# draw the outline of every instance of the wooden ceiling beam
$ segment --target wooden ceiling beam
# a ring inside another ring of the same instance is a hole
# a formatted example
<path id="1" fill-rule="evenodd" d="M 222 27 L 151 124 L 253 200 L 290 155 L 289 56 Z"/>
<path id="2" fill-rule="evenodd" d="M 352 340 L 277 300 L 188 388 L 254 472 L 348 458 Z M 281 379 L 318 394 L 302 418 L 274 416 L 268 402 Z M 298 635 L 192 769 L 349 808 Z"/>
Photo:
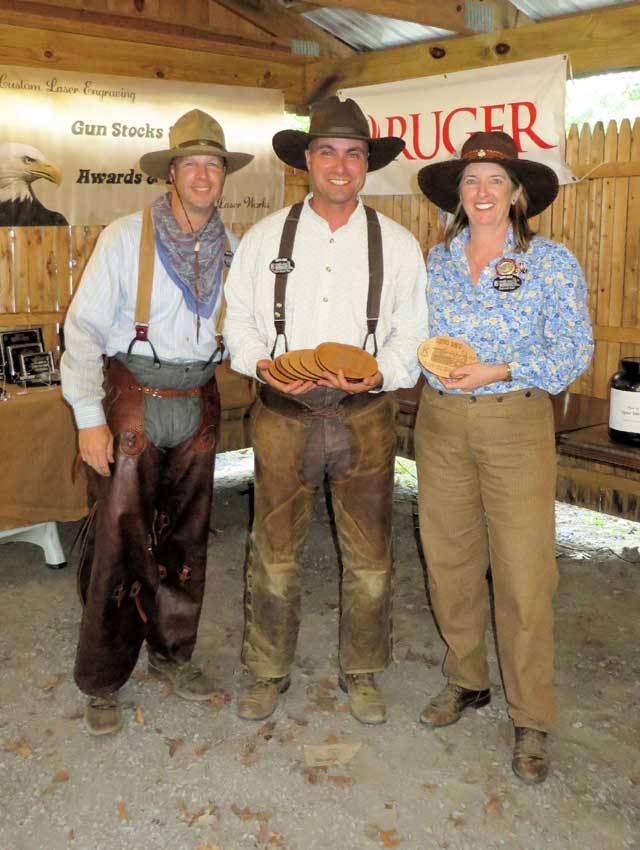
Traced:
<path id="1" fill-rule="evenodd" d="M 362 12 L 449 30 L 453 32 L 471 34 L 474 30 L 467 25 L 467 3 L 463 0 L 439 0 L 438 2 L 418 0 L 407 2 L 403 0 L 296 0 L 295 4 L 287 4 L 288 9 L 302 13 L 324 7 L 348 8 Z M 494 21 L 493 29 L 508 28 L 534 22 L 524 13 L 520 11 L 508 0 L 475 0 L 475 4 L 481 11 L 486 9 L 490 18 Z"/>
<path id="2" fill-rule="evenodd" d="M 292 55 L 290 41 L 262 35 L 258 40 L 220 31 L 212 32 L 206 29 L 144 18 L 125 17 L 120 15 L 69 8 L 21 0 L 0 0 L 0 25 L 5 24 L 89 35 L 104 38 L 122 38 L 136 42 L 224 53 L 237 56 L 239 51 L 254 58 L 269 60 L 277 54 L 291 58 L 294 63 L 310 61 L 306 58 Z"/>
<path id="3" fill-rule="evenodd" d="M 88 74 L 97 73 L 137 77 L 245 86 L 283 90 L 286 103 L 300 103 L 304 90 L 304 64 L 297 62 L 292 56 L 271 53 L 269 59 L 242 54 L 238 46 L 224 53 L 165 45 L 151 44 L 127 40 L 127 30 L 120 27 L 120 38 L 106 38 L 98 36 L 0 24 L 0 52 L 3 64 L 21 66 L 50 68 L 53 76 L 63 70 L 77 71 Z"/>
<path id="4" fill-rule="evenodd" d="M 640 1 L 625 5 L 560 17 L 530 25 L 471 36 L 433 40 L 398 48 L 361 54 L 342 63 L 314 63 L 305 67 L 306 85 L 305 105 L 340 88 L 381 83 L 503 64 L 565 53 L 569 55 L 573 72 L 577 76 L 622 69 L 640 67 Z"/>
<path id="5" fill-rule="evenodd" d="M 458 32 L 469 32 L 465 23 L 465 12 L 463 0 L 429 0 L 425 2 L 421 0 L 314 0 L 314 5 L 350 9 L 369 14 L 400 20 L 407 21 Z"/>

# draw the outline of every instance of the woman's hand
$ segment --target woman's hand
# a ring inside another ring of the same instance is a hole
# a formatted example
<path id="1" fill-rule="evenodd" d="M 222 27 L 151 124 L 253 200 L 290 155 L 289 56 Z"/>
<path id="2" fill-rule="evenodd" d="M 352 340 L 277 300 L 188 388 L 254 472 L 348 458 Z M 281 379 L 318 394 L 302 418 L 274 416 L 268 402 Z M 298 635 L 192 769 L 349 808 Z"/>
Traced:
<path id="1" fill-rule="evenodd" d="M 477 362 L 453 369 L 448 378 L 439 378 L 445 389 L 458 389 L 467 392 L 506 379 L 509 372 L 507 364 L 487 364 Z"/>

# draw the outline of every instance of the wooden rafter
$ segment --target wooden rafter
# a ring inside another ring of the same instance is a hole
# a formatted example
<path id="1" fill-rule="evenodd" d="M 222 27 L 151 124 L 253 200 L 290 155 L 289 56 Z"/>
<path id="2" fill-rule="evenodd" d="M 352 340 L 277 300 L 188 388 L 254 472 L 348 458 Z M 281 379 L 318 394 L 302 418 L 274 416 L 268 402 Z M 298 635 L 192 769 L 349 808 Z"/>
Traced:
<path id="1" fill-rule="evenodd" d="M 323 7 L 348 8 L 365 13 L 449 30 L 458 33 L 469 33 L 474 31 L 467 26 L 466 14 L 468 5 L 472 4 L 486 10 L 493 21 L 493 29 L 517 26 L 532 22 L 528 16 L 521 12 L 508 0 L 440 0 L 364 0 L 297 0 L 286 7 L 301 13 Z"/>
<path id="2" fill-rule="evenodd" d="M 573 72 L 577 75 L 640 67 L 640 1 L 594 11 L 564 16 L 530 25 L 471 36 L 453 37 L 363 54 L 341 63 L 314 63 L 305 67 L 306 89 L 305 104 L 313 103 L 317 98 L 343 87 L 367 85 L 424 76 L 436 75 L 565 53 L 570 56 Z"/>
<path id="3" fill-rule="evenodd" d="M 239 55 L 238 51 L 253 55 L 257 58 L 270 59 L 275 53 L 291 55 L 290 43 L 285 40 L 267 36 L 261 31 L 246 29 L 244 35 L 239 27 L 216 26 L 215 31 L 203 25 L 198 27 L 147 17 L 117 14 L 66 7 L 62 5 L 30 0 L 0 0 L 0 24 L 7 24 L 89 35 L 104 38 L 124 38 L 136 42 Z"/>

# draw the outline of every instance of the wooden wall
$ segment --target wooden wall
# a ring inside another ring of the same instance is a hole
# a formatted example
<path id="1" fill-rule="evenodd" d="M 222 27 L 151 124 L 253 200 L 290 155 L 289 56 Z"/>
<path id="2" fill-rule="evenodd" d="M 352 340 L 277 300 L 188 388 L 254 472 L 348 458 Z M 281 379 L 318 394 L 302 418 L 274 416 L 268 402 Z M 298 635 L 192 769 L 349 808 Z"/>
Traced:
<path id="1" fill-rule="evenodd" d="M 562 188 L 555 204 L 532 222 L 537 231 L 567 245 L 576 255 L 586 274 L 597 349 L 590 369 L 571 387 L 575 391 L 601 398 L 608 396 L 608 382 L 622 356 L 640 356 L 640 119 L 632 126 L 625 120 L 618 129 L 614 121 L 607 126 L 571 128 L 567 141 L 567 161 L 581 181 Z M 0 328 L 43 325 L 49 348 L 58 352 L 58 329 L 101 228 L 78 226 L 66 228 L 0 228 Z M 425 252 L 441 238 L 439 211 L 421 195 L 409 196 L 369 196 L 364 200 L 413 231 Z M 307 173 L 286 169 L 285 204 L 303 198 L 307 190 Z M 247 226 L 238 226 L 233 228 L 240 236 Z"/>

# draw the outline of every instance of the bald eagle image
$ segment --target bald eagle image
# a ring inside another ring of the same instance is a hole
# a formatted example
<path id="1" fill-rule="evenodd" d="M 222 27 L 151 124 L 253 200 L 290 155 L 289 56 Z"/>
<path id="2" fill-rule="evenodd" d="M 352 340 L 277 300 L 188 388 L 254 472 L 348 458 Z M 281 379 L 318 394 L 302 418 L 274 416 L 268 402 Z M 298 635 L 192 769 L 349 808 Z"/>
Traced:
<path id="1" fill-rule="evenodd" d="M 34 194 L 33 185 L 36 180 L 43 178 L 58 185 L 61 183 L 62 175 L 59 169 L 47 161 L 39 150 L 31 146 L 16 142 L 0 143 L 0 226 L 65 226 L 69 223 L 61 213 L 47 209 Z"/>

